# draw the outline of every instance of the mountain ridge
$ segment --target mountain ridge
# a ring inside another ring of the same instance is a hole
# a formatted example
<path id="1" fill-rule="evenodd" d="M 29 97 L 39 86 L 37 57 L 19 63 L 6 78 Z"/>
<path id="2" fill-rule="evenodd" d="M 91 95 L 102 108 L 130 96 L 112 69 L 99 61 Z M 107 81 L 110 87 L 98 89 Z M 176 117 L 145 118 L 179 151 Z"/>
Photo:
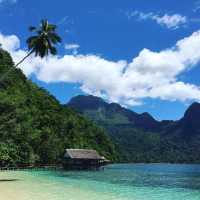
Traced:
<path id="1" fill-rule="evenodd" d="M 114 103 L 107 103 L 98 97 L 78 95 L 78 97 L 74 97 L 68 104 L 69 107 L 77 110 L 88 118 L 104 128 L 119 148 L 123 156 L 123 160 L 133 162 L 171 162 L 196 163 L 200 163 L 200 148 L 197 147 L 200 145 L 200 104 L 196 102 L 189 106 L 184 115 L 180 120 L 172 121 L 174 120 L 167 120 L 159 121 L 155 119 L 148 113 L 139 114 Z M 94 105 L 97 99 L 101 103 L 91 107 L 89 101 Z M 87 104 L 87 108 L 83 106 Z"/>
<path id="2" fill-rule="evenodd" d="M 128 119 L 130 123 L 135 123 L 136 126 L 139 127 L 145 128 L 146 130 L 154 128 L 158 128 L 160 122 L 154 119 L 150 114 L 146 112 L 139 114 L 133 111 L 123 107 L 120 105 L 116 103 L 108 103 L 106 102 L 102 99 L 98 97 L 90 95 L 87 96 L 83 95 L 79 95 L 73 98 L 66 104 L 70 107 L 74 109 L 80 111 L 78 112 L 83 112 L 83 110 L 91 109 L 93 110 L 102 108 L 113 112 L 119 112 L 125 115 Z M 143 126 L 143 124 L 141 124 L 144 119 L 146 123 L 146 126 Z"/>

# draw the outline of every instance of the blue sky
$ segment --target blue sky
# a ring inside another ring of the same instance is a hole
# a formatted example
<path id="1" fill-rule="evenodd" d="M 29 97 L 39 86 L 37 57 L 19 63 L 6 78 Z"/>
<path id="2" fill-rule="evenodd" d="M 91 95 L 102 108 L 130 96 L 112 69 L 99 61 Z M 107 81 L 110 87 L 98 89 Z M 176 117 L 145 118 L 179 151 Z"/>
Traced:
<path id="1" fill-rule="evenodd" d="M 64 60 L 54 61 L 54 67 L 50 68 L 51 74 L 48 74 L 42 64 L 40 71 L 22 66 L 25 74 L 35 82 L 48 90 L 62 103 L 68 102 L 71 97 L 78 94 L 96 94 L 110 101 L 115 101 L 127 106 L 137 112 L 148 112 L 158 119 L 179 119 L 183 114 L 187 107 L 194 101 L 200 101 L 200 70 L 199 65 L 200 55 L 193 56 L 194 53 L 186 51 L 188 44 L 192 47 L 194 34 L 200 30 L 200 1 L 194 0 L 169 1 L 159 0 L 122 0 L 124 1 L 104 0 L 99 1 L 95 0 L 61 0 L 57 1 L 37 0 L 0 0 L 0 32 L 5 42 L 11 39 L 6 36 L 15 35 L 17 38 L 11 40 L 15 45 L 20 39 L 21 46 L 16 48 L 26 51 L 26 39 L 30 34 L 26 28 L 31 25 L 37 25 L 41 19 L 46 18 L 51 22 L 58 25 L 58 31 L 63 39 L 62 45 L 58 46 L 59 52 L 59 57 L 69 56 Z M 158 71 L 154 71 L 154 64 L 151 58 L 151 52 L 161 52 L 170 48 L 170 53 L 177 54 L 175 47 L 176 43 L 184 38 L 193 37 L 185 44 L 181 45 L 178 55 L 181 59 L 169 62 L 171 57 L 167 54 L 164 58 L 166 58 L 166 64 L 159 60 L 162 63 L 158 66 L 156 57 L 156 70 L 163 70 L 161 76 L 154 76 Z M 67 67 L 73 67 L 73 64 L 66 64 L 65 68 L 57 72 L 55 65 L 65 62 L 74 62 L 86 69 L 82 71 L 75 68 L 68 71 Z M 125 78 L 118 77 L 128 68 L 127 73 L 132 74 L 129 78 L 129 82 Z M 148 80 L 140 81 L 147 78 L 142 76 L 142 69 L 152 70 L 147 74 Z M 87 66 L 98 64 L 95 69 L 90 72 L 90 68 L 86 70 Z M 139 68 L 139 76 L 135 77 L 136 73 L 132 67 Z M 131 85 L 136 93 L 129 95 Z M 149 66 L 143 60 L 152 61 L 153 65 Z M 146 91 L 148 84 L 154 90 L 150 91 Z M 114 70 L 121 67 L 123 72 Z M 133 58 L 139 58 L 137 61 L 133 62 Z M 145 64 L 140 69 L 138 65 Z M 195 38 L 194 43 L 199 40 Z M 143 51 L 143 49 L 148 49 L 148 51 Z M 179 64 L 181 69 L 177 69 Z M 78 81 L 79 76 L 82 81 Z M 63 78 L 61 72 L 65 75 Z M 104 66 L 108 66 L 106 70 Z M 108 83 L 110 79 L 110 86 Z"/>

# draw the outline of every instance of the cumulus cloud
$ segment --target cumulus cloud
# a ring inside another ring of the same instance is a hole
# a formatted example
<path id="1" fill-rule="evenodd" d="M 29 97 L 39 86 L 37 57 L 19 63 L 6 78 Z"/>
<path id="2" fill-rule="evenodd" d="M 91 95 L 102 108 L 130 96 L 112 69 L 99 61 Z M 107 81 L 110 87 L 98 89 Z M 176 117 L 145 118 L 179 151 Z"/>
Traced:
<path id="1" fill-rule="evenodd" d="M 34 73 L 39 80 L 49 83 L 55 82 L 78 83 L 82 91 L 86 93 L 102 97 L 108 100 L 120 103 L 127 106 L 140 105 L 145 98 L 162 99 L 172 101 L 181 101 L 183 102 L 191 100 L 200 101 L 200 88 L 196 85 L 182 82 L 178 78 L 180 74 L 194 66 L 200 61 L 200 31 L 196 31 L 190 36 L 178 41 L 173 47 L 157 52 L 152 51 L 149 49 L 143 49 L 130 63 L 125 60 L 114 61 L 105 59 L 97 55 L 67 54 L 62 56 L 48 57 L 47 59 L 43 59 L 32 57 L 26 60 L 20 67 L 28 77 L 29 76 Z M 4 48 L 11 53 L 15 62 L 19 61 L 27 52 L 20 48 L 20 42 L 18 37 L 14 35 L 8 36 L 0 34 L 0 42 Z"/>
<path id="2" fill-rule="evenodd" d="M 176 29 L 186 24 L 188 20 L 186 16 L 183 16 L 179 14 L 168 15 L 170 14 L 159 15 L 151 12 L 149 13 L 144 13 L 136 10 L 136 11 L 126 13 L 128 18 L 131 19 L 129 18 L 135 17 L 140 20 L 152 20 L 156 22 L 158 24 L 166 27 L 170 29 Z"/>

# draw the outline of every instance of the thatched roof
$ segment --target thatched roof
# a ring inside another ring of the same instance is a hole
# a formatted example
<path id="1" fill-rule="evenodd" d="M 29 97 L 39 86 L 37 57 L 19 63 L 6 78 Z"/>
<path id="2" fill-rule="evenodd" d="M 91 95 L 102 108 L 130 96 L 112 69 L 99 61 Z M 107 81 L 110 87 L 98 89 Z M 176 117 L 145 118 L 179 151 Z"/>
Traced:
<path id="1" fill-rule="evenodd" d="M 77 159 L 89 159 L 98 160 L 102 160 L 102 157 L 98 154 L 96 150 L 86 149 L 67 149 L 66 148 L 65 153 L 64 157 L 66 158 Z"/>

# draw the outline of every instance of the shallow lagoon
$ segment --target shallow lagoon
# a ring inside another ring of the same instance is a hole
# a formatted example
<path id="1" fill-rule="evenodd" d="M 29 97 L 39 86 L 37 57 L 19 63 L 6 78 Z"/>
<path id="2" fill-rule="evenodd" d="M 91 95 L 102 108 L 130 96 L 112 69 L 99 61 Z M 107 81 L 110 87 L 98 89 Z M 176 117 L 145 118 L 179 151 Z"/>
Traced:
<path id="1" fill-rule="evenodd" d="M 200 165 L 181 165 L 159 164 L 116 164 L 107 166 L 104 170 L 89 172 L 74 172 L 52 171 L 40 171 L 36 170 L 22 171 L 10 171 L 0 172 L 0 179 L 18 179 L 15 181 L 4 181 L 0 182 L 0 200 L 200 200 Z"/>

